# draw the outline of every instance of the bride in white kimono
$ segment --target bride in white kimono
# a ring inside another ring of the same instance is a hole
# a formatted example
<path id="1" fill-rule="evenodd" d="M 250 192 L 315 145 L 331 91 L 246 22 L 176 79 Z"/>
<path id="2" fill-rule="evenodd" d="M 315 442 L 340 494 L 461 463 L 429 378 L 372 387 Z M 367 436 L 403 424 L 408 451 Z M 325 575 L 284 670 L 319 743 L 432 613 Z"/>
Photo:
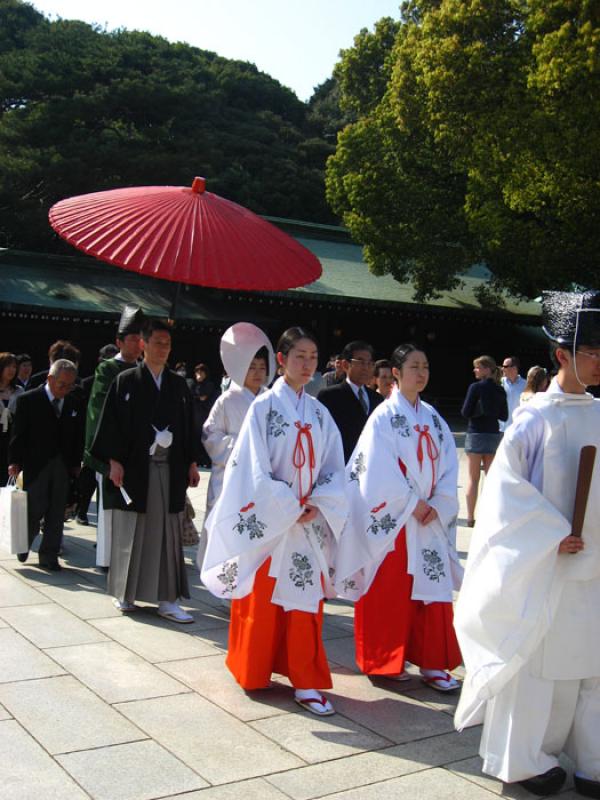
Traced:
<path id="1" fill-rule="evenodd" d="M 203 427 L 202 442 L 212 462 L 211 473 L 207 492 L 206 511 L 206 520 L 222 490 L 225 468 L 242 426 L 245 417 L 256 396 L 264 391 L 275 375 L 275 358 L 272 346 L 264 332 L 251 323 L 241 322 L 233 325 L 225 332 L 221 340 L 220 354 L 223 365 L 231 381 L 230 387 L 216 400 Z M 207 535 L 204 527 L 197 557 L 199 568 L 204 557 Z"/>
<path id="2" fill-rule="evenodd" d="M 326 408 L 303 390 L 317 368 L 318 350 L 314 336 L 300 328 L 291 328 L 282 335 L 277 346 L 277 362 L 284 372 L 271 389 L 256 398 L 249 410 L 226 468 L 222 493 L 206 522 L 208 545 L 202 568 L 202 582 L 218 597 L 232 599 L 227 665 L 242 688 L 249 690 L 268 687 L 272 672 L 287 675 L 294 688 L 296 703 L 318 715 L 334 713 L 331 704 L 318 690 L 332 687 L 331 677 L 321 637 L 323 596 L 334 596 L 331 575 L 338 537 L 346 517 L 343 450 L 339 431 Z"/>
<path id="3" fill-rule="evenodd" d="M 411 344 L 398 346 L 391 357 L 392 371 L 397 384 L 389 398 L 374 411 L 366 424 L 345 472 L 350 505 L 349 518 L 341 536 L 336 565 L 336 588 L 342 596 L 358 601 L 355 610 L 356 661 L 362 672 L 406 681 L 405 661 L 419 665 L 423 681 L 439 691 L 455 690 L 459 685 L 449 672 L 462 662 L 453 626 L 452 605 L 453 591 L 458 589 L 463 574 L 455 548 L 457 501 L 457 455 L 452 433 L 434 408 L 419 398 L 429 379 L 427 355 Z"/>

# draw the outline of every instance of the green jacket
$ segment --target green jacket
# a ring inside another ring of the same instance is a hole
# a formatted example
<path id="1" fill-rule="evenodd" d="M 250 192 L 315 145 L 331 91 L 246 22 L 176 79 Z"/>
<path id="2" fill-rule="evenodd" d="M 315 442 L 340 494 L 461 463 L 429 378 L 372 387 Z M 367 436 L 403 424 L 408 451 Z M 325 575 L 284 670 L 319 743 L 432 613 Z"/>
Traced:
<path id="1" fill-rule="evenodd" d="M 91 455 L 90 450 L 96 434 L 107 394 L 114 379 L 124 370 L 131 369 L 137 365 L 112 358 L 99 363 L 96 369 L 87 407 L 85 434 L 84 462 L 86 466 L 104 475 L 108 475 L 109 465 L 98 460 Z"/>

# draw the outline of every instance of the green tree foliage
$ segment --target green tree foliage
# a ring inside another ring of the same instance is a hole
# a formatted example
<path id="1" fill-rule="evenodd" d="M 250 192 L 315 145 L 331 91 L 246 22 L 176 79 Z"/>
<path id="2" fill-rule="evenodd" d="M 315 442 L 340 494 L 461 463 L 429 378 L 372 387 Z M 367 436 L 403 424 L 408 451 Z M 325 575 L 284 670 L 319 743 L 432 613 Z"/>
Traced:
<path id="1" fill-rule="evenodd" d="M 415 282 L 416 297 L 424 299 L 456 284 L 468 266 L 484 260 L 493 275 L 481 301 L 497 300 L 504 289 L 531 298 L 544 288 L 594 284 L 600 277 L 600 160 L 597 156 L 600 145 L 600 5 L 591 0 L 416 0 L 403 5 L 400 23 L 383 20 L 372 33 L 362 31 L 351 50 L 344 52 L 335 72 L 342 91 L 342 107 L 353 109 L 359 117 L 339 134 L 336 154 L 328 161 L 327 188 L 329 202 L 364 247 L 367 260 L 373 272 Z"/>
<path id="2" fill-rule="evenodd" d="M 265 214 L 323 221 L 334 221 L 324 197 L 324 164 L 333 147 L 322 136 L 323 120 L 309 120 L 309 109 L 294 93 L 248 63 L 229 60 L 184 44 L 172 44 L 159 37 L 133 31 L 108 31 L 76 21 L 60 20 L 51 22 L 22 0 L 0 0 L 0 245 L 45 250 L 60 246 L 47 223 L 47 210 L 53 202 L 72 195 L 129 185 L 189 185 L 195 175 L 205 175 L 210 190 Z"/>

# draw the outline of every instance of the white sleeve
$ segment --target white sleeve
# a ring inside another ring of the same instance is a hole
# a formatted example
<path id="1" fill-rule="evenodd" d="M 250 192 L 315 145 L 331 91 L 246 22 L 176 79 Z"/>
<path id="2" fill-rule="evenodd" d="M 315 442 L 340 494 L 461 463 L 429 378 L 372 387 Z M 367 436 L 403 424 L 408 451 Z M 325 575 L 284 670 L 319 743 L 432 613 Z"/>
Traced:
<path id="1" fill-rule="evenodd" d="M 543 487 L 544 423 L 542 416 L 535 408 L 529 405 L 525 405 L 516 410 L 512 425 L 504 436 L 507 443 L 517 454 L 521 467 L 521 475 L 533 485 L 540 493 Z"/>
<path id="2" fill-rule="evenodd" d="M 231 453 L 235 440 L 235 436 L 228 430 L 226 408 L 226 395 L 221 395 L 216 401 L 211 410 L 208 417 L 203 426 L 202 438 L 202 442 L 214 466 L 224 467 Z"/>

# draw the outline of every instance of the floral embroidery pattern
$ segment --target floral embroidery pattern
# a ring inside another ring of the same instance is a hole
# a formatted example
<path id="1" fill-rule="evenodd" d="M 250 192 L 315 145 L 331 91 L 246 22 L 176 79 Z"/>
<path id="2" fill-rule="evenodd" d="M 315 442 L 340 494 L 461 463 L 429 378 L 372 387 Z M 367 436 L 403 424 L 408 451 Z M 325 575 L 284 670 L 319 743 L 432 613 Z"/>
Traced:
<path id="1" fill-rule="evenodd" d="M 321 524 L 317 523 L 312 523 L 311 527 L 320 549 L 323 549 L 327 536 L 327 532 L 326 532 Z"/>
<path id="2" fill-rule="evenodd" d="M 342 581 L 342 589 L 346 592 L 350 590 L 357 590 L 357 586 L 356 582 L 352 579 L 347 578 Z"/>
<path id="3" fill-rule="evenodd" d="M 271 409 L 267 414 L 266 418 L 267 424 L 267 434 L 276 438 L 282 435 L 286 435 L 285 428 L 289 428 L 289 423 L 285 421 L 285 418 L 274 409 Z"/>
<path id="4" fill-rule="evenodd" d="M 410 431 L 407 419 L 404 415 L 395 414 L 391 418 L 390 422 L 393 429 L 397 432 L 403 437 L 406 438 L 410 437 Z"/>
<path id="5" fill-rule="evenodd" d="M 432 414 L 433 424 L 437 431 L 439 440 L 441 442 L 443 442 L 444 438 L 443 432 L 440 420 L 436 414 Z"/>
<path id="6" fill-rule="evenodd" d="M 237 587 L 238 567 L 237 563 L 233 562 L 224 562 L 222 572 L 217 575 L 217 579 L 224 584 L 223 594 L 230 593 Z"/>
<path id="7" fill-rule="evenodd" d="M 322 412 L 320 408 L 316 408 L 315 411 L 319 424 L 321 430 L 323 429 L 324 421 Z"/>
<path id="8" fill-rule="evenodd" d="M 305 589 L 307 585 L 313 585 L 313 568 L 307 556 L 296 552 L 292 554 L 292 560 L 293 568 L 289 570 L 289 577 L 297 588 Z"/>
<path id="9" fill-rule="evenodd" d="M 231 462 L 231 468 L 237 467 L 238 463 L 235 457 L 233 459 L 232 457 L 230 464 Z"/>
<path id="10" fill-rule="evenodd" d="M 396 520 L 388 513 L 379 519 L 374 515 L 386 507 L 387 503 L 386 501 L 371 509 L 371 523 L 367 529 L 367 532 L 371 532 L 376 536 L 381 530 L 387 535 L 391 531 L 396 529 Z"/>
<path id="11" fill-rule="evenodd" d="M 322 486 L 331 483 L 333 475 L 333 473 L 329 472 L 331 473 L 326 473 L 318 477 L 316 482 L 313 487 L 313 491 L 316 486 Z"/>
<path id="12" fill-rule="evenodd" d="M 233 530 L 237 530 L 240 535 L 243 535 L 245 531 L 248 531 L 249 539 L 262 538 L 264 535 L 263 531 L 266 529 L 267 525 L 261 521 L 258 520 L 255 513 L 254 513 L 247 517 L 242 516 L 253 508 L 255 504 L 251 501 L 249 504 L 241 508 L 238 514 L 240 520 L 233 526 Z"/>
<path id="13" fill-rule="evenodd" d="M 281 478 L 277 478 L 273 472 L 269 472 L 269 477 L 274 481 L 285 483 L 289 488 L 293 488 L 293 482 L 289 481 L 287 481 Z"/>
<path id="14" fill-rule="evenodd" d="M 364 453 L 360 452 L 357 455 L 353 465 L 353 468 L 350 473 L 350 481 L 359 481 L 360 475 L 366 471 L 365 458 Z"/>
<path id="15" fill-rule="evenodd" d="M 439 582 L 441 577 L 445 577 L 445 573 L 443 567 L 443 562 L 436 550 L 426 549 L 427 548 L 421 550 L 424 561 L 423 568 L 424 574 L 432 581 Z"/>

